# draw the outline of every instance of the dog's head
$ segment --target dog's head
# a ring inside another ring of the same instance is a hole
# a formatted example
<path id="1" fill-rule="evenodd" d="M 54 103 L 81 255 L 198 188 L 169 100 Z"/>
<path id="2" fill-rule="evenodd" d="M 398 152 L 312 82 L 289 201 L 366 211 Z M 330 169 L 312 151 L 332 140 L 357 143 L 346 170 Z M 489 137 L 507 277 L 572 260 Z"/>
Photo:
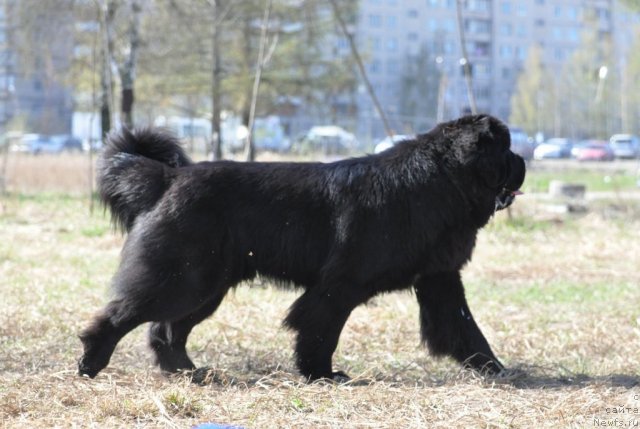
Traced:
<path id="1" fill-rule="evenodd" d="M 512 204 L 516 196 L 520 194 L 520 189 L 525 177 L 525 162 L 521 157 L 510 150 L 510 133 L 506 125 L 499 120 L 489 115 L 471 115 L 441 125 L 442 131 L 449 142 L 450 159 L 463 166 L 466 171 L 471 171 L 475 189 L 483 189 L 482 194 L 491 193 L 495 199 L 495 210 L 500 210 L 506 208 Z"/>

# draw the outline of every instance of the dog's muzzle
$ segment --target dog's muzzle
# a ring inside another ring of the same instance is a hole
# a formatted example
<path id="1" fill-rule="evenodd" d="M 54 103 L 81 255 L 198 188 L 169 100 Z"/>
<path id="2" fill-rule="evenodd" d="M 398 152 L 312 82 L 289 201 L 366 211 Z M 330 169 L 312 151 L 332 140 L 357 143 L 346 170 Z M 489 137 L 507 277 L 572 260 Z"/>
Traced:
<path id="1" fill-rule="evenodd" d="M 524 194 L 519 190 L 513 191 L 506 188 L 503 188 L 500 192 L 496 197 L 495 202 L 495 209 L 496 211 L 504 209 L 510 206 L 514 201 L 516 196 Z"/>

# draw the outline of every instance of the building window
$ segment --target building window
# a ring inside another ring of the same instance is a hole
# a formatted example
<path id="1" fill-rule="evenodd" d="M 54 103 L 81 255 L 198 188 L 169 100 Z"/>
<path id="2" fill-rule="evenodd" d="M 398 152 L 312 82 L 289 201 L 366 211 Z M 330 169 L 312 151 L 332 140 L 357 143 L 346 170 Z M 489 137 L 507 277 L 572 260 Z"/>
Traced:
<path id="1" fill-rule="evenodd" d="M 490 76 L 491 70 L 491 68 L 489 64 L 483 63 L 475 63 L 474 66 L 475 75 L 479 77 L 486 77 Z"/>
<path id="2" fill-rule="evenodd" d="M 387 39 L 386 44 L 387 50 L 390 51 L 394 51 L 398 49 L 398 42 L 396 38 L 389 38 L 391 39 Z"/>
<path id="3" fill-rule="evenodd" d="M 442 28 L 447 31 L 451 32 L 455 31 L 456 27 L 456 24 L 454 20 L 452 19 L 445 19 L 442 24 Z"/>
<path id="4" fill-rule="evenodd" d="M 397 21 L 396 16 L 392 15 L 391 15 L 387 17 L 387 26 L 390 28 L 396 28 Z"/>
<path id="5" fill-rule="evenodd" d="M 562 17 L 562 7 L 558 5 L 557 4 L 554 8 L 554 15 L 557 19 L 558 18 Z"/>
<path id="6" fill-rule="evenodd" d="M 502 23 L 500 26 L 500 34 L 503 36 L 511 36 L 513 33 L 513 28 L 512 24 L 508 23 Z"/>
<path id="7" fill-rule="evenodd" d="M 512 12 L 511 3 L 509 2 L 502 2 L 501 5 L 501 9 L 503 14 L 511 14 Z"/>
<path id="8" fill-rule="evenodd" d="M 471 43 L 467 43 L 467 48 L 469 52 L 473 55 L 480 56 L 484 56 L 489 55 L 490 49 L 490 44 L 487 42 L 469 42 Z"/>
<path id="9" fill-rule="evenodd" d="M 381 47 L 381 39 L 378 37 L 371 37 L 370 40 L 370 44 L 371 50 L 375 51 L 379 51 Z"/>
<path id="10" fill-rule="evenodd" d="M 535 25 L 538 27 L 542 27 L 545 26 L 545 20 L 543 19 L 536 19 L 535 21 Z"/>
<path id="11" fill-rule="evenodd" d="M 554 51 L 554 58 L 559 61 L 560 61 L 564 60 L 564 56 L 563 51 L 561 48 L 555 48 Z"/>
<path id="12" fill-rule="evenodd" d="M 369 72 L 373 74 L 376 74 L 380 72 L 381 66 L 381 65 L 379 60 L 373 60 L 369 65 Z"/>
<path id="13" fill-rule="evenodd" d="M 427 0 L 427 6 L 433 8 L 438 7 L 439 0 Z"/>
<path id="14" fill-rule="evenodd" d="M 510 46 L 506 45 L 502 45 L 500 48 L 500 57 L 506 59 L 511 58 L 513 55 L 513 48 Z"/>
<path id="15" fill-rule="evenodd" d="M 369 22 L 369 25 L 372 27 L 381 27 L 382 25 L 382 19 L 381 15 L 375 14 L 370 14 L 368 18 Z"/>
<path id="16" fill-rule="evenodd" d="M 567 31 L 567 38 L 569 41 L 576 42 L 579 40 L 579 32 L 577 28 L 569 28 Z"/>
<path id="17" fill-rule="evenodd" d="M 527 53 L 527 49 L 519 46 L 515 48 L 515 57 L 521 60 L 525 60 L 526 58 Z"/>
<path id="18" fill-rule="evenodd" d="M 490 10 L 490 4 L 488 0 L 468 0 L 467 3 L 467 9 L 473 11 L 479 11 L 486 12 Z"/>
<path id="19" fill-rule="evenodd" d="M 411 32 L 407 34 L 407 39 L 410 41 L 417 41 L 418 39 L 418 34 L 414 32 Z"/>
<path id="20" fill-rule="evenodd" d="M 477 89 L 476 89 L 475 93 L 478 99 L 486 99 L 490 97 L 490 92 L 491 94 L 490 88 L 485 86 L 486 87 L 481 87 Z"/>
<path id="21" fill-rule="evenodd" d="M 465 28 L 468 32 L 476 34 L 486 34 L 491 32 L 491 26 L 489 21 L 483 20 L 474 19 L 470 19 L 465 21 Z"/>
<path id="22" fill-rule="evenodd" d="M 411 18 L 417 18 L 419 15 L 418 11 L 415 9 L 410 9 L 408 12 L 408 16 Z"/>
<path id="23" fill-rule="evenodd" d="M 443 47 L 444 53 L 447 54 L 451 54 L 454 52 L 455 46 L 454 42 L 450 41 L 445 41 Z"/>

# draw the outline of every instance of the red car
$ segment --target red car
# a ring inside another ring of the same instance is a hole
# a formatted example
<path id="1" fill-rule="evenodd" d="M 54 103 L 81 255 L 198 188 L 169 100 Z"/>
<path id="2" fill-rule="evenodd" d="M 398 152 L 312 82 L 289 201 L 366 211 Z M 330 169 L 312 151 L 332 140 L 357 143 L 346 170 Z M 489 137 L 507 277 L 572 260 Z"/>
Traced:
<path id="1" fill-rule="evenodd" d="M 612 161 L 614 158 L 614 153 L 609 144 L 605 141 L 594 140 L 590 140 L 580 144 L 576 147 L 574 149 L 575 158 L 580 161 Z"/>

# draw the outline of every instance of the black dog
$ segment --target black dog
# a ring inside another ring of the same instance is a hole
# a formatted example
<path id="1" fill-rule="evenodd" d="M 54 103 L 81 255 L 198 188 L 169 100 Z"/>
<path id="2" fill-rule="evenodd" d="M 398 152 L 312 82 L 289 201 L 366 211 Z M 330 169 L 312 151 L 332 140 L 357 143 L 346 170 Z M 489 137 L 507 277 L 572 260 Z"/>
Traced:
<path id="1" fill-rule="evenodd" d="M 510 135 L 506 126 L 491 116 L 477 115 L 442 124 L 413 140 L 405 141 L 380 154 L 329 163 L 282 163 L 190 162 L 175 139 L 160 130 L 125 131 L 109 136 L 97 174 L 101 196 L 116 220 L 128 233 L 121 262 L 113 281 L 114 297 L 81 336 L 85 351 L 79 362 L 79 373 L 93 377 L 107 365 L 118 341 L 137 325 L 151 321 L 150 344 L 161 370 L 170 372 L 195 368 L 184 347 L 191 329 L 215 311 L 230 288 L 259 274 L 305 290 L 292 306 L 284 324 L 297 333 L 295 348 L 298 368 L 307 379 L 347 377 L 332 370 L 332 359 L 342 328 L 353 309 L 378 294 L 413 287 L 419 303 L 422 337 L 433 355 L 448 355 L 476 370 L 497 373 L 503 369 L 474 320 L 465 299 L 460 270 L 471 257 L 478 231 L 496 211 L 511 204 L 525 177 L 524 160 L 510 151 Z"/>

